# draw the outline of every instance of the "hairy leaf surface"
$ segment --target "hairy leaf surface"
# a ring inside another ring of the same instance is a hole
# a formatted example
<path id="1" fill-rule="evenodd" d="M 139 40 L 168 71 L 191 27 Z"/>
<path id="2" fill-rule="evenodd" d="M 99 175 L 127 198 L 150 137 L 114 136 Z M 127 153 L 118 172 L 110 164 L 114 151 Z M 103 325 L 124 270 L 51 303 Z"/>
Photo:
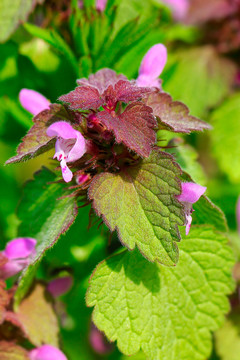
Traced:
<path id="1" fill-rule="evenodd" d="M 136 251 L 132 253 L 125 251 L 106 260 L 98 265 L 91 278 L 87 296 L 87 306 L 95 306 L 93 314 L 93 320 L 100 330 L 104 332 L 111 341 L 117 340 L 118 347 L 125 355 L 131 355 L 142 349 L 149 360 L 204 360 L 210 355 L 212 343 L 211 332 L 216 330 L 223 322 L 223 316 L 230 308 L 226 297 L 233 289 L 233 282 L 231 276 L 231 270 L 234 260 L 232 252 L 225 237 L 207 227 L 192 227 L 190 235 L 184 238 L 180 245 L 180 261 L 176 267 L 165 267 L 156 263 L 152 264 L 147 261 Z"/>
<path id="2" fill-rule="evenodd" d="M 157 92 L 150 95 L 147 99 L 146 104 L 151 107 L 152 107 L 154 115 L 159 118 L 158 124 L 160 129 L 168 129 L 175 132 L 184 133 L 189 133 L 192 131 L 202 131 L 205 129 L 211 129 L 211 126 L 203 121 L 189 114 L 189 110 L 186 105 L 178 101 L 173 101 L 170 95 L 166 93 L 161 92 Z"/>
<path id="3" fill-rule="evenodd" d="M 49 295 L 46 291 L 44 285 L 37 283 L 28 295 L 21 303 L 18 308 L 16 314 L 23 327 L 24 331 L 31 343 L 37 347 L 43 344 L 49 344 L 57 347 L 59 342 L 58 339 L 58 335 L 59 331 L 58 326 L 58 320 L 56 315 L 53 309 L 53 304 Z"/>
<path id="4" fill-rule="evenodd" d="M 114 112 L 102 111 L 97 114 L 96 117 L 108 130 L 113 132 L 115 136 L 117 143 L 123 143 L 129 148 L 134 151 L 138 154 L 143 157 L 147 157 L 150 155 L 152 148 L 156 141 L 156 135 L 153 129 L 157 124 L 152 112 L 151 108 L 139 102 L 134 102 L 127 106 L 123 113 L 118 115 Z"/>
<path id="5" fill-rule="evenodd" d="M 89 197 L 93 202 L 93 206 L 99 216 L 102 216 L 104 221 L 111 231 L 117 230 L 121 242 L 131 250 L 137 246 L 143 255 L 151 261 L 157 261 L 166 265 L 174 265 L 178 260 L 178 249 L 176 243 L 181 238 L 176 225 L 183 225 L 184 221 L 181 204 L 176 200 L 175 195 L 181 194 L 180 183 L 177 177 L 180 173 L 180 170 L 170 155 L 156 150 L 152 153 L 150 157 L 139 162 L 138 165 L 125 168 L 118 173 L 103 173 L 95 177 L 89 189 Z"/>
<path id="6" fill-rule="evenodd" d="M 23 196 L 18 209 L 18 216 L 21 221 L 19 228 L 19 236 L 28 236 L 37 239 L 36 255 L 29 267 L 23 272 L 15 298 L 16 298 L 17 304 L 25 294 L 30 285 L 36 269 L 37 263 L 41 258 L 47 249 L 51 248 L 59 237 L 62 234 L 68 230 L 68 229 L 74 221 L 77 214 L 77 207 L 75 198 L 67 196 L 69 192 L 65 190 L 66 184 L 60 183 L 50 183 L 56 180 L 56 176 L 52 172 L 45 168 L 43 168 L 40 172 L 36 173 L 34 180 L 27 183 L 25 187 Z M 59 199 L 62 195 L 66 197 Z"/>

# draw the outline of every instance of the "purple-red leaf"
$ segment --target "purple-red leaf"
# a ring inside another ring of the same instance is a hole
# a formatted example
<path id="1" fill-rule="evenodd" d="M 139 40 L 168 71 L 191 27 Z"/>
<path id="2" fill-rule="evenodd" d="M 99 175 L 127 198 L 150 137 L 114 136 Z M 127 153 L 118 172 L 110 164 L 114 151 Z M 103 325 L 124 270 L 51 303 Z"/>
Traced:
<path id="1" fill-rule="evenodd" d="M 59 100 L 70 104 L 71 109 L 80 109 L 84 110 L 94 108 L 92 109 L 96 109 L 100 107 L 104 102 L 104 101 L 101 97 L 98 90 L 94 87 L 88 86 L 79 86 L 69 93 L 60 97 Z"/>
<path id="2" fill-rule="evenodd" d="M 170 95 L 166 93 L 160 92 L 155 92 L 148 97 L 145 103 L 153 109 L 153 114 L 159 118 L 159 129 L 168 129 L 175 132 L 184 133 L 189 133 L 192 131 L 201 131 L 205 129 L 211 129 L 211 126 L 203 121 L 189 114 L 189 110 L 186 105 L 178 101 L 173 101 Z"/>
<path id="3" fill-rule="evenodd" d="M 51 123 L 65 119 L 68 115 L 62 105 L 58 104 L 52 104 L 49 109 L 43 111 L 34 117 L 33 121 L 34 123 L 33 127 L 29 130 L 26 136 L 22 139 L 22 143 L 18 146 L 17 151 L 18 155 L 11 158 L 5 163 L 7 164 L 14 163 L 24 161 L 33 158 L 50 149 L 54 147 L 55 139 L 51 139 L 46 133 L 46 129 Z"/>
<path id="4" fill-rule="evenodd" d="M 106 68 L 105 68 L 98 71 L 94 74 L 91 74 L 88 79 L 84 78 L 77 80 L 78 85 L 85 85 L 94 87 L 102 94 L 110 85 L 114 86 L 119 80 L 127 80 L 127 78 L 122 74 L 118 74 L 113 70 Z"/>
<path id="5" fill-rule="evenodd" d="M 152 113 L 152 109 L 140 102 L 136 102 L 127 106 L 125 110 L 122 114 L 118 115 L 113 111 L 110 113 L 106 111 L 99 112 L 96 116 L 100 121 L 108 130 L 113 132 L 115 136 L 117 143 L 123 143 L 129 148 L 134 151 L 138 154 L 143 157 L 148 157 L 156 140 L 156 136 L 155 131 L 152 129 L 158 125 Z"/>

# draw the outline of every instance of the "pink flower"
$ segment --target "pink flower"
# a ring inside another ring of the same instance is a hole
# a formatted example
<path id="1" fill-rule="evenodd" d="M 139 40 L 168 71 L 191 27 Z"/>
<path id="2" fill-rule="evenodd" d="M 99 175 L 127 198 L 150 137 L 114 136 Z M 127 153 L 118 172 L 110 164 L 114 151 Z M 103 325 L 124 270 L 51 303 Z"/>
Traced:
<path id="1" fill-rule="evenodd" d="M 180 21 L 184 19 L 187 14 L 189 7 L 189 0 L 161 0 L 159 1 L 165 4 L 172 10 L 173 16 L 177 21 Z"/>
<path id="2" fill-rule="evenodd" d="M 6 279 L 16 274 L 25 268 L 30 262 L 32 258 L 36 253 L 35 248 L 37 242 L 34 238 L 18 238 L 14 239 L 7 244 L 5 250 L 1 253 L 8 259 L 7 263 L 0 267 L 0 277 Z"/>
<path id="3" fill-rule="evenodd" d="M 73 175 L 71 171 L 67 166 L 67 162 L 72 162 L 77 160 L 83 156 L 86 151 L 86 142 L 82 134 L 78 131 L 72 128 L 70 124 L 64 121 L 60 121 L 54 123 L 48 127 L 47 131 L 47 135 L 51 137 L 57 136 L 57 140 L 55 146 L 55 150 L 56 150 L 55 154 L 53 158 L 57 158 L 58 162 L 59 160 L 62 171 L 62 175 L 65 182 L 71 182 Z"/>
<path id="4" fill-rule="evenodd" d="M 186 219 L 185 221 L 186 229 L 186 235 L 188 235 L 190 230 L 192 220 L 192 216 L 191 215 L 193 211 L 192 206 L 192 204 L 198 201 L 201 196 L 205 193 L 206 189 L 206 187 L 204 187 L 195 183 L 191 182 L 181 183 L 182 190 L 181 194 L 177 196 L 177 199 L 184 204 L 185 215 Z"/>
<path id="5" fill-rule="evenodd" d="M 49 291 L 53 297 L 57 297 L 62 295 L 68 292 L 72 286 L 73 284 L 73 280 L 71 276 L 67 276 L 63 277 L 60 277 L 53 280 L 48 283 L 47 290 Z"/>
<path id="6" fill-rule="evenodd" d="M 109 343 L 107 341 L 103 333 L 102 333 L 97 329 L 93 323 L 92 322 L 89 336 L 89 340 L 92 347 L 95 352 L 99 354 L 105 354 L 109 353 L 112 349 L 112 345 Z"/>
<path id="7" fill-rule="evenodd" d="M 36 348 L 30 351 L 29 354 L 30 360 L 67 360 L 66 356 L 57 348 L 53 346 L 49 345 L 43 345 L 43 346 Z"/>
<path id="8" fill-rule="evenodd" d="M 107 3 L 107 0 L 96 0 L 96 9 L 102 12 L 104 11 Z"/>
<path id="9" fill-rule="evenodd" d="M 162 44 L 156 44 L 148 50 L 141 63 L 139 70 L 139 75 L 136 81 L 138 86 L 143 87 L 148 86 L 161 88 L 161 80 L 158 79 L 163 70 L 167 60 L 167 51 L 166 47 Z"/>
<path id="10" fill-rule="evenodd" d="M 35 116 L 36 115 L 42 111 L 46 109 L 49 109 L 49 105 L 50 103 L 48 99 L 46 99 L 43 95 L 36 91 L 28 89 L 22 89 L 19 94 L 19 98 L 20 102 L 23 107 L 24 108 Z"/>

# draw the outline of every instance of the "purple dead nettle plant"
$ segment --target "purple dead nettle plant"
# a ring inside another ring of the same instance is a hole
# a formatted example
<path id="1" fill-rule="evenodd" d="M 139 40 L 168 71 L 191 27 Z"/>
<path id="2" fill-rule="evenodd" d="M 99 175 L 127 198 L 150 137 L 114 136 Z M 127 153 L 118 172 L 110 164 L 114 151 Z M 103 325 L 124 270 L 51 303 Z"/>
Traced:
<path id="1" fill-rule="evenodd" d="M 8 163 L 19 161 L 33 157 L 56 146 L 54 158 L 61 163 L 56 169 L 61 169 L 63 181 L 69 184 L 68 188 L 72 191 L 71 196 L 75 196 L 84 204 L 91 204 L 97 215 L 101 216 L 111 231 L 115 230 L 119 225 L 112 222 L 109 214 L 118 211 L 117 196 L 112 198 L 113 203 L 107 206 L 101 202 L 102 197 L 109 189 L 101 190 L 100 197 L 96 198 L 97 187 L 101 185 L 102 177 L 120 176 L 125 181 L 133 183 L 138 174 L 142 174 L 138 180 L 150 189 L 151 194 L 156 192 L 155 184 L 164 180 L 155 199 L 148 199 L 148 195 L 143 195 L 144 201 L 150 201 L 146 206 L 151 207 L 152 200 L 157 201 L 155 208 L 159 206 L 156 219 L 152 222 L 161 221 L 165 231 L 157 235 L 159 240 L 166 241 L 165 236 L 169 233 L 169 242 L 181 238 L 177 226 L 186 224 L 188 233 L 190 226 L 193 198 L 185 198 L 185 185 L 182 185 L 182 196 L 178 196 L 181 192 L 181 172 L 173 156 L 163 151 L 161 147 L 156 145 L 156 133 L 164 129 L 172 132 L 188 134 L 192 131 L 200 131 L 211 128 L 208 124 L 190 115 L 186 106 L 182 103 L 173 101 L 170 95 L 163 91 L 159 77 L 163 71 L 167 58 L 167 50 L 163 44 L 155 44 L 145 55 L 141 63 L 137 80 L 129 80 L 122 74 L 118 74 L 110 69 L 102 69 L 86 78 L 77 80 L 78 85 L 73 91 L 59 97 L 60 104 L 51 104 L 37 93 L 25 89 L 20 98 L 23 106 L 35 114 L 33 126 L 23 140 L 18 149 L 18 155 L 9 160 Z M 157 172 L 150 170 L 152 160 L 161 175 L 161 180 Z M 167 207 L 169 210 L 168 221 L 162 215 Z M 39 103 L 39 107 L 31 108 L 31 101 Z M 120 229 L 118 233 L 124 245 L 129 243 L 123 240 Z M 142 167 L 146 168 L 147 172 L 143 172 Z M 132 211 L 134 205 L 128 209 Z"/>

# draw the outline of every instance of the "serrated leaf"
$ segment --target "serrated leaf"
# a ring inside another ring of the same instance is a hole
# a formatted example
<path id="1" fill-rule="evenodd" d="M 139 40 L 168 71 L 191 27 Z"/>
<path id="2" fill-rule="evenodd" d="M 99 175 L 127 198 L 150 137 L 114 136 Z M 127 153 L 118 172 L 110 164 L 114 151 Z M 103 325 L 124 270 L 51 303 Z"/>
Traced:
<path id="1" fill-rule="evenodd" d="M 37 3 L 43 3 L 44 0 L 11 0 L 11 7 L 8 0 L 1 0 L 0 3 L 0 42 L 5 42 L 8 38 L 13 32 L 19 24 L 22 20 L 22 22 L 26 20 L 28 16 L 34 9 Z"/>
<path id="2" fill-rule="evenodd" d="M 189 110 L 186 105 L 178 101 L 173 101 L 170 95 L 166 93 L 162 92 L 155 92 L 148 97 L 146 103 L 148 106 L 152 107 L 154 115 L 158 117 L 159 129 L 168 129 L 175 132 L 184 133 L 189 133 L 192 131 L 202 131 L 205 129 L 211 129 L 211 126 L 203 121 L 189 114 Z"/>
<path id="3" fill-rule="evenodd" d="M 46 291 L 44 285 L 37 283 L 28 295 L 23 300 L 19 306 L 16 312 L 17 316 L 23 327 L 25 333 L 28 339 L 31 343 L 37 347 L 43 344 L 49 344 L 58 347 L 59 343 L 58 335 L 59 335 L 58 319 L 53 309 L 53 304 L 49 295 Z"/>
<path id="4" fill-rule="evenodd" d="M 163 73 L 163 88 L 165 91 L 170 93 L 175 100 L 179 100 L 188 106 L 191 112 L 195 115 L 200 117 L 204 117 L 209 109 L 220 103 L 230 92 L 235 79 L 236 71 L 236 67 L 232 61 L 219 55 L 215 49 L 211 46 L 204 46 L 202 47 L 194 48 L 178 52 L 174 54 L 172 59 L 170 58 L 168 70 Z"/>
<path id="5" fill-rule="evenodd" d="M 94 306 L 93 317 L 94 322 L 100 330 L 104 332 L 111 341 L 117 340 L 118 347 L 124 354 L 129 355 L 136 353 L 141 348 L 149 360 L 204 360 L 210 355 L 212 343 L 211 338 L 211 331 L 215 331 L 223 323 L 223 314 L 229 310 L 229 305 L 226 297 L 233 289 L 233 281 L 231 277 L 231 269 L 234 261 L 232 252 L 225 237 L 207 227 L 192 227 L 190 235 L 184 238 L 180 245 L 180 260 L 177 266 L 171 268 L 147 262 L 136 250 L 132 253 L 125 251 L 106 260 L 99 264 L 92 276 L 87 294 L 87 306 Z"/>
<path id="6" fill-rule="evenodd" d="M 47 42 L 61 53 L 68 59 L 76 73 L 78 76 L 79 69 L 77 60 L 74 54 L 69 46 L 65 41 L 55 30 L 51 29 L 44 29 L 32 24 L 24 23 L 24 27 L 30 34 L 43 40 Z"/>
<path id="7" fill-rule="evenodd" d="M 70 193 L 65 189 L 66 183 L 51 183 L 56 180 L 56 175 L 44 167 L 41 171 L 35 174 L 35 179 L 27 183 L 25 187 L 23 196 L 18 209 L 18 216 L 21 222 L 19 229 L 19 236 L 28 236 L 37 239 L 36 255 L 29 267 L 24 270 L 15 295 L 16 304 L 18 304 L 26 293 L 34 276 L 38 262 L 41 258 L 47 249 L 52 247 L 61 234 L 67 231 L 76 218 L 77 212 L 77 205 L 74 197 L 67 197 Z M 66 197 L 59 199 L 62 195 Z"/>
<path id="8" fill-rule="evenodd" d="M 156 121 L 152 113 L 152 109 L 140 102 L 134 102 L 127 106 L 123 113 L 118 116 L 115 112 L 111 113 L 107 111 L 102 111 L 97 114 L 96 117 L 108 130 L 113 132 L 115 136 L 117 143 L 123 143 L 130 149 L 134 151 L 138 154 L 143 157 L 147 157 L 150 155 L 152 148 L 156 141 L 156 135 L 153 129 L 157 126 Z"/>
<path id="9" fill-rule="evenodd" d="M 40 113 L 33 118 L 34 124 L 27 134 L 22 140 L 21 144 L 17 147 L 17 155 L 9 159 L 6 164 L 14 163 L 28 160 L 37 156 L 44 152 L 45 152 L 54 147 L 55 139 L 50 138 L 46 133 L 47 127 L 54 122 L 62 120 L 67 118 L 67 113 L 63 106 L 59 104 L 52 104 L 50 109 L 45 110 Z"/>
<path id="10" fill-rule="evenodd" d="M 230 315 L 226 320 L 224 324 L 215 334 L 215 341 L 216 351 L 219 356 L 221 356 L 221 360 L 239 360 L 240 356 L 240 312 L 238 307 Z"/>
<path id="11" fill-rule="evenodd" d="M 238 92 L 233 96 L 226 101 L 223 105 L 213 112 L 212 117 L 212 122 L 214 129 L 212 133 L 212 137 L 213 151 L 216 158 L 221 169 L 228 177 L 231 181 L 235 183 L 239 183 L 240 179 L 240 165 L 238 160 L 240 148 L 240 141 L 238 136 L 240 129 L 240 93 Z"/>
<path id="12" fill-rule="evenodd" d="M 0 359 L 3 360 L 29 360 L 28 353 L 27 351 L 20 346 L 12 342 L 2 341 L 0 341 Z"/>
<path id="13" fill-rule="evenodd" d="M 152 152 L 149 158 L 142 160 L 137 165 L 125 168 L 118 173 L 110 173 L 106 172 L 99 175 L 93 180 L 89 189 L 89 197 L 93 202 L 93 206 L 99 216 L 101 216 L 111 231 L 117 230 L 121 242 L 131 250 L 137 246 L 143 255 L 151 261 L 157 261 L 166 265 L 174 265 L 178 260 L 178 249 L 176 243 L 181 238 L 178 230 L 177 225 L 183 225 L 184 221 L 181 204 L 176 200 L 175 195 L 180 194 L 180 183 L 177 177 L 180 173 L 180 170 L 173 160 L 171 155 L 156 150 Z"/>

